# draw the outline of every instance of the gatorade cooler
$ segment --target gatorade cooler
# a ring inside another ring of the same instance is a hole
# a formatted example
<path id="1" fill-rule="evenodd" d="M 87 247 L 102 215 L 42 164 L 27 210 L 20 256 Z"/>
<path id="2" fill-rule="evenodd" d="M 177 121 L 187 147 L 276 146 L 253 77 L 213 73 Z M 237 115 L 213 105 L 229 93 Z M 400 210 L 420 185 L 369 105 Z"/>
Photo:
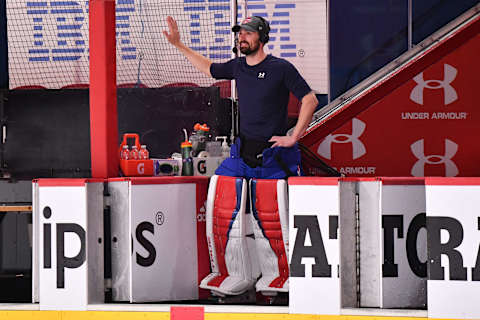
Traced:
<path id="1" fill-rule="evenodd" d="M 154 171 L 153 160 L 150 159 L 146 160 L 128 160 L 120 159 L 120 167 L 122 172 L 125 176 L 129 176 L 133 177 L 138 176 L 154 176 Z M 119 155 L 124 145 L 127 145 L 127 139 L 131 138 L 135 140 L 134 144 L 139 151 L 141 149 L 140 140 L 138 134 L 132 133 L 125 133 L 123 136 L 122 142 L 120 145 L 118 153 Z"/>

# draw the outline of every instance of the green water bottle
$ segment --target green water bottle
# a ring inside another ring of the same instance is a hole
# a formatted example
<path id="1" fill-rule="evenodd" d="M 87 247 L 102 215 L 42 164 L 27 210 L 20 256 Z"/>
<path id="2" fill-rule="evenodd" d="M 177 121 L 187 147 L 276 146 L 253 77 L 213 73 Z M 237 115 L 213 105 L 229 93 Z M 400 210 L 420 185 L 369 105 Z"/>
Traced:
<path id="1" fill-rule="evenodd" d="M 192 143 L 188 141 L 184 141 L 181 145 L 182 163 L 182 176 L 193 176 L 194 172 L 193 168 L 192 149 Z"/>

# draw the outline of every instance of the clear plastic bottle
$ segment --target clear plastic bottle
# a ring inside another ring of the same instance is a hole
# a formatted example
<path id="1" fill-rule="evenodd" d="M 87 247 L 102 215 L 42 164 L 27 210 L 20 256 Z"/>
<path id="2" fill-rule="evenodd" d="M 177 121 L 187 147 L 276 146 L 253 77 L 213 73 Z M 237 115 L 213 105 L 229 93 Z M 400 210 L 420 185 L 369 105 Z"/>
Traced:
<path id="1" fill-rule="evenodd" d="M 218 140 L 222 141 L 221 146 L 221 156 L 224 158 L 229 158 L 230 156 L 230 148 L 227 142 L 227 137 L 225 136 L 217 136 L 216 138 L 217 142 Z"/>
<path id="2" fill-rule="evenodd" d="M 222 143 L 221 147 L 222 153 L 222 157 L 227 158 L 231 157 L 230 156 L 230 148 L 226 140 L 227 137 L 225 137 Z"/>
<path id="3" fill-rule="evenodd" d="M 133 145 L 131 150 L 130 153 L 130 159 L 133 160 L 138 160 L 139 158 L 139 151 L 136 145 Z"/>
<path id="4" fill-rule="evenodd" d="M 149 152 L 146 147 L 146 145 L 141 145 L 141 148 L 139 152 L 139 159 L 142 160 L 148 160 L 149 158 Z"/>
<path id="5" fill-rule="evenodd" d="M 130 158 L 130 152 L 128 148 L 128 145 L 124 145 L 122 148 L 121 152 L 120 153 L 120 159 L 123 160 L 129 160 Z"/>

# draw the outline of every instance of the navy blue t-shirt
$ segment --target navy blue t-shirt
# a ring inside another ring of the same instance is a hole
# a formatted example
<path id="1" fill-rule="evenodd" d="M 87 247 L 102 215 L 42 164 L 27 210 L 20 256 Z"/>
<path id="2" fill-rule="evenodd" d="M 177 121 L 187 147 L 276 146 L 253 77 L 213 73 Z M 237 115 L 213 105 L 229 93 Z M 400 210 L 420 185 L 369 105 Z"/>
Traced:
<path id="1" fill-rule="evenodd" d="M 224 63 L 212 63 L 210 70 L 211 75 L 216 79 L 235 79 L 238 92 L 239 104 L 240 134 L 249 139 L 261 141 L 267 141 L 274 135 L 284 136 L 288 129 L 287 124 L 289 93 L 290 91 L 300 100 L 311 91 L 310 87 L 291 63 L 284 59 L 278 58 L 268 54 L 263 61 L 253 66 L 247 65 L 245 57 L 236 58 Z"/>

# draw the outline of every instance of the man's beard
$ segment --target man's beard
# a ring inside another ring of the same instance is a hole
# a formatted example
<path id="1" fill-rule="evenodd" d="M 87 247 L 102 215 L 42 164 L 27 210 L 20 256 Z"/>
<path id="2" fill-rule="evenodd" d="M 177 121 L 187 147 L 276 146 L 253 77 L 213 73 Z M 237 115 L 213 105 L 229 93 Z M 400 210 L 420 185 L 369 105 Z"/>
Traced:
<path id="1" fill-rule="evenodd" d="M 256 42 L 252 47 L 245 41 L 241 42 L 247 44 L 247 46 L 242 47 L 240 42 L 240 52 L 245 55 L 248 55 L 256 53 L 259 49 L 259 42 Z"/>

